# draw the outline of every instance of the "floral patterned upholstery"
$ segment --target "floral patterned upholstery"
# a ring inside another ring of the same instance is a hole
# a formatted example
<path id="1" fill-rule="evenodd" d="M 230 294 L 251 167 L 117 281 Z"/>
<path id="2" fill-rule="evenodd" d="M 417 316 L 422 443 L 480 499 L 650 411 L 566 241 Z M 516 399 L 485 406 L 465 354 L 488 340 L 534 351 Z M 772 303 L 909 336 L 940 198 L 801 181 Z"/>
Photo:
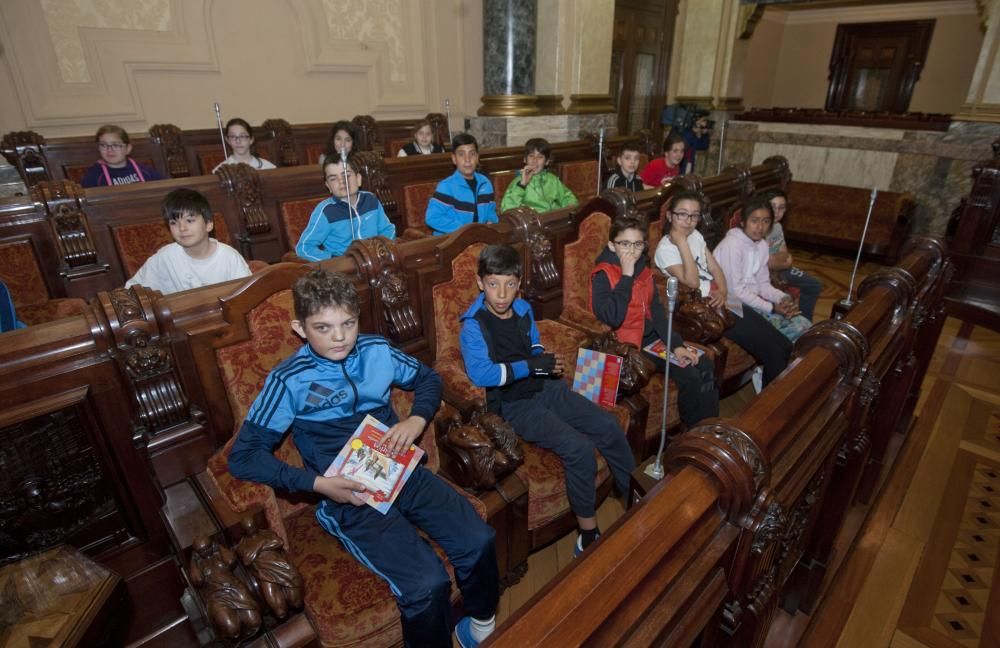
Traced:
<path id="1" fill-rule="evenodd" d="M 311 143 L 313 144 L 306 144 L 304 148 L 305 157 L 307 165 L 316 165 L 318 166 L 320 158 L 323 154 L 325 150 L 325 144 Z"/>
<path id="2" fill-rule="evenodd" d="M 280 206 L 280 217 L 288 247 L 293 250 L 298 243 L 304 230 L 308 224 L 310 216 L 317 204 L 330 196 L 319 196 L 317 197 L 284 202 Z"/>
<path id="3" fill-rule="evenodd" d="M 17 310 L 17 318 L 25 324 L 30 326 L 75 316 L 83 313 L 87 305 L 85 300 L 78 298 L 55 298 L 39 304 L 29 304 Z"/>
<path id="4" fill-rule="evenodd" d="M 405 185 L 402 189 L 403 197 L 402 213 L 407 227 L 425 227 L 425 214 L 430 200 L 436 189 L 438 181 Z"/>
<path id="5" fill-rule="evenodd" d="M 579 239 L 564 246 L 563 293 L 563 309 L 560 320 L 596 333 L 601 333 L 610 330 L 594 316 L 589 306 L 590 286 L 590 275 L 599 254 L 606 247 L 612 219 L 606 214 L 596 211 L 579 224 Z"/>
<path id="6" fill-rule="evenodd" d="M 508 170 L 491 173 L 490 178 L 494 188 L 498 208 L 509 185 L 515 179 L 517 170 Z"/>
<path id="7" fill-rule="evenodd" d="M 3 262 L 0 266 L 0 278 L 8 288 L 16 310 L 18 319 L 29 326 L 48 322 L 79 314 L 87 307 L 85 300 L 77 298 L 61 298 L 51 299 L 32 245 L 28 240 L 22 239 L 0 244 L 0 258 Z"/>
<path id="8" fill-rule="evenodd" d="M 224 161 L 227 158 L 215 149 L 210 151 L 202 152 L 197 154 L 198 162 L 201 175 L 210 175 L 213 171 L 213 169 Z"/>
<path id="9" fill-rule="evenodd" d="M 387 148 L 386 157 L 393 158 L 397 157 L 400 150 L 401 150 L 412 141 L 412 138 L 397 138 L 395 139 L 390 139 L 387 143 Z"/>
<path id="10" fill-rule="evenodd" d="M 452 260 L 452 276 L 449 281 L 433 285 L 432 298 L 434 309 L 436 355 L 435 368 L 441 376 L 444 386 L 450 393 L 467 400 L 484 399 L 484 392 L 470 382 L 464 369 L 459 340 L 461 328 L 460 316 L 479 295 L 476 279 L 478 272 L 478 257 L 485 244 L 477 243 L 468 247 Z"/>
<path id="11" fill-rule="evenodd" d="M 597 191 L 597 160 L 584 160 L 559 164 L 559 174 L 563 182 L 576 196 L 581 203 L 595 196 Z"/>

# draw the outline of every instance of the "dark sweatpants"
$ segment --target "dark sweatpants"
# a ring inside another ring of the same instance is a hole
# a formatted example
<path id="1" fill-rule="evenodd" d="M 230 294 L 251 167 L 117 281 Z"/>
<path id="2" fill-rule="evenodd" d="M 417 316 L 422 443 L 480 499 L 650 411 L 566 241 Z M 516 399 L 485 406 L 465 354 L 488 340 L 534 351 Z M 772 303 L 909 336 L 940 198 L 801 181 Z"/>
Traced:
<path id="1" fill-rule="evenodd" d="M 706 418 L 719 416 L 719 395 L 715 380 L 715 364 L 704 354 L 697 364 L 681 368 L 675 364 L 670 365 L 670 379 L 676 383 L 679 414 L 682 422 L 690 428 Z M 658 371 L 663 373 L 667 362 L 658 355 L 647 353 L 646 354 L 654 363 Z M 662 400 L 662 393 L 654 396 Z"/>
<path id="2" fill-rule="evenodd" d="M 384 515 L 367 505 L 339 504 L 325 498 L 316 509 L 316 517 L 326 531 L 339 539 L 349 553 L 387 582 L 396 599 L 401 613 L 404 639 L 407 647 L 452 647 L 451 627 L 450 581 L 442 563 L 430 545 L 417 534 L 418 527 L 442 547 L 454 567 L 456 580 L 463 595 L 464 609 L 469 616 L 485 619 L 494 615 L 499 597 L 499 589 L 494 530 L 481 519 L 467 500 L 431 472 L 418 465 L 388 512 Z"/>
<path id="3" fill-rule="evenodd" d="M 542 391 L 535 393 L 532 398 L 502 403 L 502 414 L 522 439 L 554 452 L 562 460 L 566 477 L 567 496 L 573 513 L 580 517 L 593 517 L 595 513 L 597 467 L 594 448 L 600 452 L 608 464 L 619 492 L 623 494 L 628 493 L 631 471 L 636 467 L 629 444 L 614 416 L 583 396 L 572 391 L 562 378 L 544 380 Z"/>
<path id="4" fill-rule="evenodd" d="M 780 374 L 788 364 L 793 344 L 763 317 L 748 306 L 743 306 L 743 317 L 735 316 L 736 323 L 724 332 L 724 336 L 739 345 L 763 365 L 763 384 L 768 384 Z"/>
<path id="5" fill-rule="evenodd" d="M 822 282 L 798 268 L 793 267 L 782 271 L 779 276 L 790 286 L 798 288 L 800 292 L 799 301 L 799 308 L 805 318 L 813 322 L 815 306 L 822 289 Z"/>

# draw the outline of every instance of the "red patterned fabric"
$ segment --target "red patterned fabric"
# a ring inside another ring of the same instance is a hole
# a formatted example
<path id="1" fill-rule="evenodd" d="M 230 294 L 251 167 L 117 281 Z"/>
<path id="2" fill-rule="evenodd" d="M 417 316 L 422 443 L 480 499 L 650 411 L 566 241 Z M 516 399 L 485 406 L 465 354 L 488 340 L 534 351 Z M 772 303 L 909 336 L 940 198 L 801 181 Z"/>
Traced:
<path id="1" fill-rule="evenodd" d="M 560 459 L 556 454 L 529 443 L 521 443 L 524 450 L 524 463 L 517 469 L 516 473 L 528 487 L 528 529 L 533 530 L 538 529 L 566 514 L 570 509 L 566 494 L 564 470 Z M 610 472 L 603 457 L 595 451 L 598 467 L 595 487 L 609 477 Z"/>
<path id="2" fill-rule="evenodd" d="M 425 225 L 425 215 L 428 204 L 438 184 L 437 181 L 405 185 L 402 189 L 403 195 L 402 210 L 405 221 L 407 227 L 419 227 Z"/>
<path id="3" fill-rule="evenodd" d="M 87 165 L 82 165 L 64 166 L 63 171 L 65 178 L 73 181 L 79 184 L 82 180 L 87 171 L 93 164 L 89 164 Z"/>
<path id="4" fill-rule="evenodd" d="M 164 220 L 159 220 L 113 226 L 111 228 L 121 265 L 125 271 L 126 277 L 132 277 L 151 256 L 161 247 L 174 241 Z"/>
<path id="5" fill-rule="evenodd" d="M 594 316 L 589 306 L 590 284 L 590 276 L 598 256 L 606 246 L 612 219 L 606 214 L 597 212 L 588 216 L 580 225 L 578 239 L 564 246 L 563 295 L 563 309 L 560 320 L 582 327 L 596 334 L 610 330 Z"/>
<path id="6" fill-rule="evenodd" d="M 210 175 L 215 167 L 222 163 L 227 158 L 219 152 L 214 150 L 212 151 L 204 152 L 197 155 L 200 170 L 202 175 Z"/>
<path id="7" fill-rule="evenodd" d="M 78 315 L 84 312 L 86 305 L 86 301 L 79 298 L 57 298 L 38 304 L 29 304 L 17 309 L 17 318 L 27 325 L 36 325 Z"/>
<path id="8" fill-rule="evenodd" d="M 412 138 L 398 138 L 396 139 L 390 139 L 388 142 L 386 157 L 394 158 L 398 156 L 399 151 L 412 141 Z"/>
<path id="9" fill-rule="evenodd" d="M 470 383 L 465 372 L 460 349 L 459 336 L 461 329 L 460 316 L 479 295 L 476 279 L 478 275 L 478 257 L 485 244 L 477 243 L 468 247 L 452 260 L 452 277 L 449 281 L 435 285 L 432 290 L 436 336 L 436 353 L 435 368 L 442 377 L 443 384 L 455 394 L 469 399 L 484 398 L 484 392 Z"/>
<path id="10" fill-rule="evenodd" d="M 516 176 L 517 171 L 511 170 L 491 173 L 490 178 L 493 185 L 497 205 L 499 206 L 507 189 Z"/>
<path id="11" fill-rule="evenodd" d="M 293 201 L 283 202 L 280 206 L 280 217 L 288 245 L 293 250 L 297 245 L 303 232 L 307 226 L 312 212 L 320 201 L 324 200 L 329 196 L 316 197 Z"/>
<path id="12" fill-rule="evenodd" d="M 304 148 L 306 164 L 311 165 L 316 165 L 318 166 L 320 158 L 323 154 L 325 150 L 325 145 L 313 143 L 314 144 L 306 144 Z"/>
<path id="13" fill-rule="evenodd" d="M 563 182 L 576 196 L 581 203 L 597 194 L 597 160 L 583 160 L 559 164 L 559 174 Z"/>
<path id="14" fill-rule="evenodd" d="M 40 267 L 33 248 L 29 240 L 21 239 L 7 242 L 0 243 L 0 257 L 3 261 L 0 265 L 0 277 L 7 286 L 19 316 L 24 308 L 30 304 L 41 305 L 48 301 L 50 296 L 44 281 Z"/>

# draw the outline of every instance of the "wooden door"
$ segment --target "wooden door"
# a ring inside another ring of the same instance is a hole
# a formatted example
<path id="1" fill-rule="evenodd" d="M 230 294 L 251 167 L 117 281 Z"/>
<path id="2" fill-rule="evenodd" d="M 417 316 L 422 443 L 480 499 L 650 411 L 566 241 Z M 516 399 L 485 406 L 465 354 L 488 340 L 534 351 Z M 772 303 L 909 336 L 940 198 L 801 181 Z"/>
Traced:
<path id="1" fill-rule="evenodd" d="M 657 129 L 659 125 L 659 115 L 665 99 L 674 24 L 676 17 L 678 0 L 617 0 L 615 7 L 614 32 L 611 67 L 611 94 L 617 109 L 619 134 L 629 134 L 644 128 Z"/>
<path id="2" fill-rule="evenodd" d="M 934 20 L 839 25 L 830 63 L 830 81 L 826 105 L 827 110 L 906 112 L 926 56 L 934 24 Z"/>

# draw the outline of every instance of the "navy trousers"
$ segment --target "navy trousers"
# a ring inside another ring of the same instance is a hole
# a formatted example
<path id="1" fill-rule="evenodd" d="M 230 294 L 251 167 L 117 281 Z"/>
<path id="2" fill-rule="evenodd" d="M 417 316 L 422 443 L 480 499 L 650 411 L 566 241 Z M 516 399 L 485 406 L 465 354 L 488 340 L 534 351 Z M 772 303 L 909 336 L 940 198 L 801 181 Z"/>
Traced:
<path id="1" fill-rule="evenodd" d="M 481 520 L 470 503 L 454 489 L 422 466 L 418 466 L 385 516 L 367 505 L 339 504 L 325 498 L 316 510 L 316 517 L 325 530 L 338 539 L 349 553 L 387 582 L 397 601 L 401 614 L 404 638 L 407 647 L 452 647 L 451 630 L 450 582 L 443 565 L 428 542 L 417 533 L 418 527 L 442 547 L 454 568 L 457 582 L 463 596 L 465 612 L 472 617 L 485 619 L 494 615 L 499 597 L 499 589 L 494 530 Z"/>
<path id="2" fill-rule="evenodd" d="M 800 292 L 799 307 L 806 319 L 813 321 L 815 307 L 822 288 L 822 282 L 797 267 L 793 267 L 780 272 L 780 276 L 789 286 L 798 288 Z"/>

